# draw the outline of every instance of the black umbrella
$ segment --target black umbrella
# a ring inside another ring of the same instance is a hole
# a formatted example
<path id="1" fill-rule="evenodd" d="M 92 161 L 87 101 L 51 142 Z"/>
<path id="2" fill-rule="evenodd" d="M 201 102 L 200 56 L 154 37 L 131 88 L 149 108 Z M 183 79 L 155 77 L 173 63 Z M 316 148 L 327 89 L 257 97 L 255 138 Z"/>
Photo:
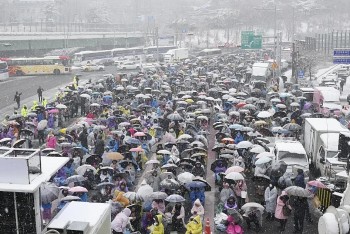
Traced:
<path id="1" fill-rule="evenodd" d="M 32 130 L 28 129 L 21 129 L 20 132 L 21 136 L 22 135 L 32 136 L 34 133 Z"/>
<path id="2" fill-rule="evenodd" d="M 214 161 L 211 165 L 211 171 L 215 172 L 215 169 L 218 163 L 220 162 L 224 165 L 223 166 L 227 168 L 227 162 L 226 161 L 221 159 L 218 159 Z"/>
<path id="3" fill-rule="evenodd" d="M 205 184 L 205 191 L 211 191 L 211 187 L 209 183 L 205 180 L 200 178 L 196 178 L 191 181 L 195 182 L 198 181 L 196 182 L 201 182 Z"/>
<path id="4" fill-rule="evenodd" d="M 274 118 L 278 117 L 283 118 L 287 116 L 287 113 L 282 111 L 278 111 L 280 112 L 276 112 L 273 116 Z"/>
<path id="5" fill-rule="evenodd" d="M 273 137 L 274 135 L 273 134 L 269 129 L 265 128 L 261 128 L 259 131 L 259 133 L 263 135 L 264 136 L 269 137 Z"/>
<path id="6" fill-rule="evenodd" d="M 101 161 L 101 157 L 98 155 L 94 154 L 89 156 L 86 158 L 86 163 L 91 165 L 100 163 Z"/>
<path id="7" fill-rule="evenodd" d="M 271 169 L 271 176 L 277 177 L 281 177 L 286 172 L 287 168 L 287 164 L 283 161 L 279 161 L 273 165 Z"/>

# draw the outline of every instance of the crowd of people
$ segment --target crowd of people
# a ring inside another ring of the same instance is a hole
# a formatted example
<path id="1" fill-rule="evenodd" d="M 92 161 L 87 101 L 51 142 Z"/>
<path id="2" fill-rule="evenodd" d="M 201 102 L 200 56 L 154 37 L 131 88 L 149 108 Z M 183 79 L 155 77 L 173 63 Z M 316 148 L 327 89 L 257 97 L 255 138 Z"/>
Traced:
<path id="1" fill-rule="evenodd" d="M 0 142 L 1 146 L 8 146 L 19 140 L 28 147 L 32 147 L 34 139 L 38 139 L 44 157 L 68 157 L 69 161 L 50 181 L 60 188 L 60 193 L 51 200 L 42 201 L 43 218 L 46 223 L 69 202 L 73 201 L 110 203 L 112 207 L 112 233 L 130 233 L 134 232 L 158 234 L 174 232 L 190 234 L 203 233 L 207 215 L 205 209 L 206 191 L 214 190 L 218 193 L 215 223 L 216 230 L 225 233 L 236 234 L 253 229 L 258 232 L 264 229 L 263 216 L 268 223 L 277 220 L 280 224 L 280 231 L 285 231 L 287 221 L 293 214 L 295 232 L 303 232 L 305 217 L 312 224 L 312 214 L 318 205 L 317 189 L 324 187 L 317 181 L 305 182 L 304 171 L 299 168 L 297 176 L 290 173 L 284 161 L 274 162 L 268 146 L 269 138 L 280 139 L 286 137 L 296 140 L 300 139 L 300 131 L 304 118 L 313 114 L 311 109 L 304 109 L 305 100 L 299 98 L 292 92 L 278 90 L 278 86 L 259 82 L 260 89 L 247 85 L 250 75 L 242 57 L 222 56 L 215 59 L 190 61 L 173 66 L 162 67 L 156 71 L 149 71 L 126 75 L 107 75 L 97 81 L 79 85 L 79 78 L 75 77 L 74 82 L 56 96 L 55 102 L 49 104 L 42 96 L 42 87 L 38 89 L 39 103 L 35 102 L 33 106 L 6 118 L 2 123 Z M 215 176 L 215 186 L 205 180 L 211 176 Z M 208 174 L 207 167 L 213 172 Z"/>

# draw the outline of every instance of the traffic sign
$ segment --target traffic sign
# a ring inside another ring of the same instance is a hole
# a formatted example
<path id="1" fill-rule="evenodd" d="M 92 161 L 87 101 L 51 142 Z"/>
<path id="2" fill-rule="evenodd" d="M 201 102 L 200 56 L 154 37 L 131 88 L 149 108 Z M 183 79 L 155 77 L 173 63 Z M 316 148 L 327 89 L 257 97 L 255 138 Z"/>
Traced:
<path id="1" fill-rule="evenodd" d="M 275 62 L 273 62 L 271 66 L 273 70 L 276 70 L 278 68 L 278 64 Z"/>
<path id="2" fill-rule="evenodd" d="M 304 77 L 304 71 L 303 70 L 299 70 L 298 73 L 298 77 L 299 79 L 303 79 Z"/>
<path id="3" fill-rule="evenodd" d="M 335 50 L 334 48 L 333 56 L 340 56 L 344 57 L 346 56 L 350 56 L 350 48 L 336 48 Z"/>
<path id="4" fill-rule="evenodd" d="M 241 48 L 244 49 L 261 49 L 262 47 L 262 36 L 260 35 L 254 35 L 254 31 L 242 31 L 241 34 Z"/>
<path id="5" fill-rule="evenodd" d="M 350 64 L 350 57 L 334 57 L 333 59 L 333 63 L 336 64 Z"/>
<path id="6" fill-rule="evenodd" d="M 254 35 L 254 39 L 252 45 L 251 43 L 251 48 L 254 49 L 261 49 L 262 47 L 262 35 Z"/>

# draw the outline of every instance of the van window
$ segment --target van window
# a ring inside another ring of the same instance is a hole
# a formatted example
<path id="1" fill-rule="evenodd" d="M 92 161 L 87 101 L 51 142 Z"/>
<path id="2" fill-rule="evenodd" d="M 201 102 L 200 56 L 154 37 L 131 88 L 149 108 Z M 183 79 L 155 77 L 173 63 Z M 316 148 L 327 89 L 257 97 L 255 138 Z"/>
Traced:
<path id="1" fill-rule="evenodd" d="M 325 151 L 322 145 L 319 149 L 319 153 L 320 159 L 325 160 Z"/>

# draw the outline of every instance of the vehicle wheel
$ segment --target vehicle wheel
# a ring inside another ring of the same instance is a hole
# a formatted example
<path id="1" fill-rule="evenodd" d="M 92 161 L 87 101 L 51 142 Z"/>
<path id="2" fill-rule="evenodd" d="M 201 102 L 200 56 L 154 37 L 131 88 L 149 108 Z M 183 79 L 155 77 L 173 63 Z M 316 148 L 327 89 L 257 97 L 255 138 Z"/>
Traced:
<path id="1" fill-rule="evenodd" d="M 59 69 L 55 69 L 54 71 L 54 75 L 60 75 L 60 70 Z"/>
<path id="2" fill-rule="evenodd" d="M 88 69 L 86 68 L 83 70 L 86 72 L 88 72 Z"/>
<path id="3" fill-rule="evenodd" d="M 17 70 L 16 73 L 17 76 L 21 76 L 25 74 L 20 70 Z"/>

